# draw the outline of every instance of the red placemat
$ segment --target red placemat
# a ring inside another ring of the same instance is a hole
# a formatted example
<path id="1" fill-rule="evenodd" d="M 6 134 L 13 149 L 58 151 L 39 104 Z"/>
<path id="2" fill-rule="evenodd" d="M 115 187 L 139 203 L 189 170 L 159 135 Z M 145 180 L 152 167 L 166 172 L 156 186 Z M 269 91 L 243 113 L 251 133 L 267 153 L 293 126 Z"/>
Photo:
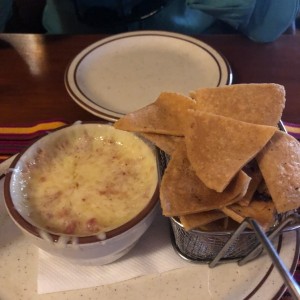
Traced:
<path id="1" fill-rule="evenodd" d="M 51 120 L 47 121 L 42 121 L 39 123 L 27 125 L 7 126 L 0 125 L 0 163 L 2 162 L 11 156 L 21 151 L 27 147 L 40 137 L 62 126 L 66 125 L 66 122 L 58 120 Z"/>

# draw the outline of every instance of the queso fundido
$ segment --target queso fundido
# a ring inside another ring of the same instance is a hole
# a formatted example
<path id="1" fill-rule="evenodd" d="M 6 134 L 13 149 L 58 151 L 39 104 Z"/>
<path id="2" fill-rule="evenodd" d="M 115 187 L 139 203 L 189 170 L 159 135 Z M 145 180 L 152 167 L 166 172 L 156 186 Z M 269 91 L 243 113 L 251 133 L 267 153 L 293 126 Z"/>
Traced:
<path id="1" fill-rule="evenodd" d="M 12 186 L 14 197 L 20 197 L 26 205 L 28 217 L 39 227 L 53 233 L 87 236 L 109 231 L 114 229 L 128 222 L 140 213 L 147 205 L 151 199 L 156 189 L 158 178 L 156 159 L 153 149 L 138 137 L 130 133 L 119 131 L 108 125 L 91 126 L 85 125 L 74 125 L 66 128 L 68 134 L 60 134 L 60 130 L 47 136 L 45 141 L 41 140 L 29 149 L 17 166 L 13 175 L 17 178 L 21 185 Z"/>

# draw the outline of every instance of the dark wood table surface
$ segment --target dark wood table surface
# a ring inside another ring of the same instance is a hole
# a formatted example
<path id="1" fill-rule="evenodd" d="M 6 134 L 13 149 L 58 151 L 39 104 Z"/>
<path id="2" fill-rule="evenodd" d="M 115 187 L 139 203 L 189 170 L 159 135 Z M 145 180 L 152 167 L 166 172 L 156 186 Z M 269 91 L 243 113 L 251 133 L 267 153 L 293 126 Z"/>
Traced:
<path id="1" fill-rule="evenodd" d="M 42 120 L 54 118 L 61 118 L 69 122 L 77 120 L 95 120 L 99 119 L 77 105 L 69 96 L 64 85 L 64 73 L 72 58 L 87 46 L 105 37 L 105 35 L 77 35 L 71 36 L 28 34 L 0 34 L 0 121 L 1 125 L 32 123 Z M 235 35 L 205 35 L 197 37 L 212 46 L 225 56 L 232 67 L 234 83 L 275 82 L 285 86 L 287 95 L 287 101 L 282 120 L 286 122 L 300 123 L 300 35 L 283 35 L 277 41 L 267 44 L 261 44 L 255 43 L 243 36 Z"/>

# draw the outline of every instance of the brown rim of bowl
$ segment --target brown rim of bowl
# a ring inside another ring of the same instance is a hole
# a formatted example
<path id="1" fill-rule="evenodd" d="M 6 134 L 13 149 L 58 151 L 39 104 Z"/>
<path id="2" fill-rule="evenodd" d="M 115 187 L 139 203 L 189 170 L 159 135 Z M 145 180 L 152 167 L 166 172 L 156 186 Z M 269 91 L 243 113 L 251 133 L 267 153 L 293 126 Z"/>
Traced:
<path id="1" fill-rule="evenodd" d="M 12 172 L 10 172 L 5 176 L 4 183 L 4 201 L 9 214 L 12 218 L 18 225 L 29 233 L 39 238 L 42 238 L 39 232 L 42 230 L 48 234 L 51 238 L 53 242 L 57 242 L 61 236 L 71 237 L 68 243 L 71 243 L 72 238 L 77 238 L 78 244 L 95 243 L 102 240 L 98 235 L 102 234 L 100 232 L 97 234 L 89 236 L 79 236 L 73 235 L 55 234 L 50 232 L 45 229 L 39 228 L 26 221 L 15 208 L 12 199 L 10 191 L 10 184 L 11 180 Z M 158 202 L 159 188 L 159 180 L 158 178 L 155 190 L 150 200 L 144 209 L 139 213 L 132 219 L 124 224 L 116 228 L 105 233 L 105 240 L 115 237 L 125 232 L 137 224 L 153 210 Z M 14 168 L 19 160 L 26 151 L 31 147 L 38 141 L 47 136 L 48 135 L 43 135 L 32 143 L 16 156 L 9 168 Z M 83 122 L 80 124 L 93 124 L 106 125 L 111 126 L 110 124 L 98 122 Z M 74 124 L 63 126 L 52 131 L 52 132 L 57 131 L 64 129 L 73 125 Z"/>

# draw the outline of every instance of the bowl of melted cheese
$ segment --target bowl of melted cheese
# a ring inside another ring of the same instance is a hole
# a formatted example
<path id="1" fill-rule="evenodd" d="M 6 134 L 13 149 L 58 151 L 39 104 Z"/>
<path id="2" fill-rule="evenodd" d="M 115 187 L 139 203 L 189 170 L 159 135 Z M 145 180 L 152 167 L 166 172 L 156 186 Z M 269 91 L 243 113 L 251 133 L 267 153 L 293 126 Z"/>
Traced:
<path id="1" fill-rule="evenodd" d="M 115 260 L 127 252 L 148 228 L 153 220 L 158 206 L 158 191 L 159 177 L 156 150 L 141 138 L 131 133 L 116 129 L 112 126 L 103 124 L 93 123 L 82 124 L 78 123 L 58 130 L 47 135 L 37 141 L 15 159 L 10 168 L 11 172 L 5 177 L 5 201 L 9 214 L 18 226 L 41 248 L 52 253 L 80 260 L 90 259 L 97 259 L 101 263 L 108 263 Z"/>

